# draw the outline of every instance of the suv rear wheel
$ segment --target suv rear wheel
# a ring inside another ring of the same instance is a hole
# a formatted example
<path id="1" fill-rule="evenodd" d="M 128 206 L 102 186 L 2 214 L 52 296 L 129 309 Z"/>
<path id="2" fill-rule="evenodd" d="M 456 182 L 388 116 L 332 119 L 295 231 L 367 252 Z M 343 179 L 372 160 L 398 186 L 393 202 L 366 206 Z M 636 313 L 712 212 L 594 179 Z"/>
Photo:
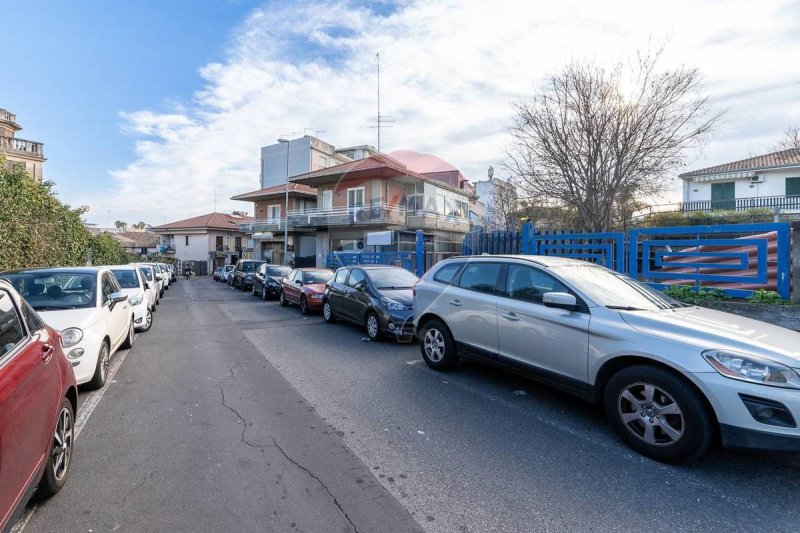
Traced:
<path id="1" fill-rule="evenodd" d="M 620 436 L 630 447 L 642 454 L 657 460 L 667 462 L 682 462 L 694 460 L 704 454 L 710 447 L 713 431 L 713 418 L 699 394 L 679 376 L 665 369 L 647 365 L 638 365 L 622 369 L 610 378 L 604 392 L 604 407 L 608 420 Z"/>
<path id="2" fill-rule="evenodd" d="M 453 368 L 458 361 L 458 357 L 456 353 L 454 340 L 448 329 L 442 322 L 437 319 L 433 319 L 426 322 L 422 327 L 419 338 L 421 351 L 423 358 L 430 368 L 437 370 L 447 370 Z"/>

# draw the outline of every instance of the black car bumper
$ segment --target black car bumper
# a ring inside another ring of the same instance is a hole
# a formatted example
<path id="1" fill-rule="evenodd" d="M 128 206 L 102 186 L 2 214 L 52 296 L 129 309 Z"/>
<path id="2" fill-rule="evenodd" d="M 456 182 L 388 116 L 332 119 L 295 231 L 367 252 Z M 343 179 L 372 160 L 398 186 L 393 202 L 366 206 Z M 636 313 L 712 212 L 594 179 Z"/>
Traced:
<path id="1" fill-rule="evenodd" d="M 413 315 L 405 313 L 392 313 L 383 317 L 383 331 L 387 334 L 395 337 L 400 341 L 411 342 L 414 338 L 415 334 L 413 322 Z"/>
<path id="2" fill-rule="evenodd" d="M 724 424 L 720 424 L 721 437 L 723 446 L 727 448 L 741 449 L 764 450 L 787 452 L 800 452 L 800 436 L 785 435 L 765 432 L 737 427 Z"/>

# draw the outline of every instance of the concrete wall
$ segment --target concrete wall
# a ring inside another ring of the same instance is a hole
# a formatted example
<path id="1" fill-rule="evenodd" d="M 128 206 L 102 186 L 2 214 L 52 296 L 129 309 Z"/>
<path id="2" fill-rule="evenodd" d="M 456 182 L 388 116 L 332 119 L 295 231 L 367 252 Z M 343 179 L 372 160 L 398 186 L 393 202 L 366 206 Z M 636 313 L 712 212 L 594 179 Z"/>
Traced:
<path id="1" fill-rule="evenodd" d="M 288 144 L 288 154 L 289 176 L 296 176 L 311 171 L 336 165 L 351 160 L 345 156 L 336 153 L 333 145 L 310 136 L 306 136 L 296 139 L 292 139 L 287 143 L 276 143 L 261 148 L 261 187 L 264 188 L 287 183 L 287 144 Z"/>
<path id="2" fill-rule="evenodd" d="M 800 168 L 796 169 L 757 172 L 758 176 L 763 177 L 763 183 L 751 183 L 749 178 L 744 178 L 733 180 L 719 180 L 703 182 L 688 181 L 684 188 L 684 201 L 711 201 L 711 183 L 735 182 L 735 198 L 744 198 L 770 196 L 783 196 L 786 192 L 785 181 L 787 177 L 800 177 Z"/>

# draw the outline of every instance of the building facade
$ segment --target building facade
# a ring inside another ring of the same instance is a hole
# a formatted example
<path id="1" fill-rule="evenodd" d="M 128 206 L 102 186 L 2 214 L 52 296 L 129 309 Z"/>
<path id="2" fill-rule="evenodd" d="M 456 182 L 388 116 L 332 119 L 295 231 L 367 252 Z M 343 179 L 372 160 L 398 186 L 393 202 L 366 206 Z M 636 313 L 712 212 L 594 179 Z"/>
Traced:
<path id="1" fill-rule="evenodd" d="M 288 256 L 284 258 L 284 244 L 286 233 L 286 185 L 275 186 L 231 197 L 234 200 L 252 202 L 255 216 L 252 222 L 242 224 L 241 229 L 250 234 L 253 244 L 254 257 L 276 264 L 287 264 L 291 262 L 299 266 L 316 266 L 316 239 L 314 230 L 296 228 L 293 224 L 288 229 Z M 317 206 L 317 190 L 307 186 L 290 182 L 288 196 L 288 212 L 300 212 L 313 211 Z"/>
<path id="2" fill-rule="evenodd" d="M 161 245 L 165 247 L 165 253 L 184 261 L 206 264 L 198 273 L 202 274 L 211 272 L 214 268 L 228 264 L 235 264 L 238 259 L 252 257 L 252 243 L 248 234 L 240 230 L 240 224 L 250 223 L 253 219 L 249 217 L 239 217 L 223 213 L 211 213 L 154 227 L 152 231 L 160 235 Z"/>
<path id="3" fill-rule="evenodd" d="M 766 209 L 792 213 L 800 212 L 800 148 L 794 148 L 680 174 L 679 178 L 683 181 L 683 197 L 682 210 L 689 211 Z"/>
<path id="4" fill-rule="evenodd" d="M 442 259 L 460 253 L 463 237 L 469 230 L 469 204 L 473 196 L 472 191 L 453 187 L 447 183 L 410 169 L 398 160 L 385 155 L 373 155 L 366 158 L 311 172 L 293 178 L 291 182 L 317 189 L 316 208 L 312 209 L 288 211 L 288 225 L 296 231 L 315 233 L 317 266 L 325 266 L 330 252 L 362 252 L 415 251 L 415 230 L 422 230 L 426 240 L 426 261 L 429 266 Z"/>
<path id="5" fill-rule="evenodd" d="M 0 154 L 6 158 L 6 165 L 10 168 L 17 166 L 23 168 L 35 179 L 41 183 L 43 176 L 43 165 L 46 160 L 44 156 L 43 143 L 24 139 L 15 136 L 22 128 L 16 121 L 16 115 L 0 107 Z"/>

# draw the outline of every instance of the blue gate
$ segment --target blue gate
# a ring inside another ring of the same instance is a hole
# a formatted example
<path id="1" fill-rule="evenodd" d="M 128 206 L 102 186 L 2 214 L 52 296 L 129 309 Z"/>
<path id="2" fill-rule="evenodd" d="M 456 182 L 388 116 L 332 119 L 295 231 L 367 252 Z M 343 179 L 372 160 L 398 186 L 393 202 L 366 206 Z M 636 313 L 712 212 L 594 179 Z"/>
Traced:
<path id="1" fill-rule="evenodd" d="M 462 249 L 463 255 L 494 254 L 522 254 L 562 256 L 593 262 L 622 273 L 661 289 L 674 285 L 707 286 L 719 288 L 732 297 L 748 297 L 757 289 L 775 290 L 782 298 L 789 299 L 791 290 L 791 228 L 789 223 L 777 223 L 714 225 L 633 229 L 626 234 L 621 232 L 576 233 L 563 231 L 538 233 L 531 224 L 524 225 L 521 232 L 499 232 L 471 234 L 464 239 Z"/>
<path id="2" fill-rule="evenodd" d="M 413 272 L 413 252 L 330 252 L 327 258 L 327 268 L 335 269 L 343 266 L 362 265 L 388 265 L 399 266 Z"/>

